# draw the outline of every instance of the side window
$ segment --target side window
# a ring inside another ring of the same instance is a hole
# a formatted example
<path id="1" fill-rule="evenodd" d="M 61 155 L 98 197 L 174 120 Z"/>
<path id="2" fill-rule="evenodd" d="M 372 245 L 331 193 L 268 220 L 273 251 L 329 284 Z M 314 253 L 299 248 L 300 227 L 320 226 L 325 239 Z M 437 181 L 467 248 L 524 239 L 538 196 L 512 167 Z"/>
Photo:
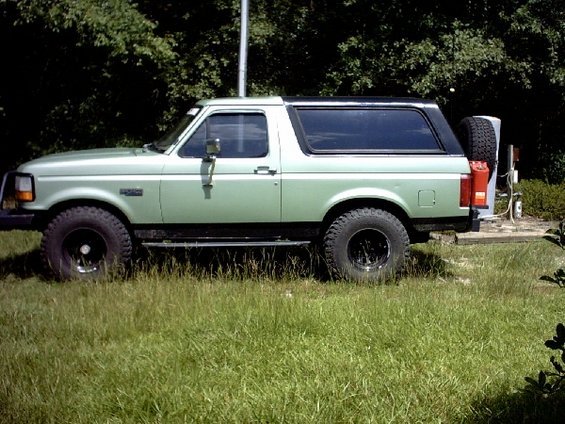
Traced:
<path id="1" fill-rule="evenodd" d="M 371 153 L 376 153 L 380 151 L 401 153 L 411 151 L 421 151 L 438 152 L 442 150 L 424 116 L 416 110 L 408 109 L 344 109 L 298 108 L 297 112 L 303 128 L 308 146 L 312 152 L 327 153 L 338 151 L 357 151 Z"/>
<path id="2" fill-rule="evenodd" d="M 179 154 L 183 157 L 203 157 L 205 153 L 205 144 L 207 139 L 219 139 L 221 148 L 218 158 L 242 158 L 265 157 L 268 153 L 267 125 L 265 115 L 258 113 L 218 113 L 210 116 L 205 120 L 181 148 Z"/>

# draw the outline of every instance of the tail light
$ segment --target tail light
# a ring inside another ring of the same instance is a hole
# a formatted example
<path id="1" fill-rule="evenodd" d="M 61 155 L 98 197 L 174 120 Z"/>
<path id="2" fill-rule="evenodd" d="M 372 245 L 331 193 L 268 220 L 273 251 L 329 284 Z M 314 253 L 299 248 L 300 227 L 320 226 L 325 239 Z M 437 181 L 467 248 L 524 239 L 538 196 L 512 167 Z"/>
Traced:
<path id="1" fill-rule="evenodd" d="M 460 207 L 471 207 L 472 183 L 472 179 L 471 174 L 461 174 L 460 179 Z"/>

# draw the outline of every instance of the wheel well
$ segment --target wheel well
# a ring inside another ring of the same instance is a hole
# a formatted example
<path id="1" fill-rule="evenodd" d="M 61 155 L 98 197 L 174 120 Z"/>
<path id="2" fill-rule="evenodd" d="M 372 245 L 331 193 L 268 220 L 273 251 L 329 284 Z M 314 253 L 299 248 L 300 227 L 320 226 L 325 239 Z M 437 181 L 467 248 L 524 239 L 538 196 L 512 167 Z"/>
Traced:
<path id="1" fill-rule="evenodd" d="M 362 199 L 354 199 L 345 201 L 338 204 L 331 208 L 324 217 L 320 234 L 323 236 L 331 224 L 337 217 L 350 210 L 362 208 L 375 208 L 387 211 L 399 219 L 406 229 L 412 239 L 412 235 L 416 233 L 407 214 L 401 207 L 394 203 L 383 199 L 364 198 Z"/>
<path id="2" fill-rule="evenodd" d="M 125 214 L 118 208 L 110 204 L 96 200 L 86 199 L 74 199 L 74 200 L 63 202 L 53 206 L 42 216 L 41 223 L 44 227 L 57 215 L 64 210 L 66 210 L 75 207 L 86 206 L 96 207 L 107 211 L 118 217 L 128 229 L 131 233 L 130 223 Z"/>

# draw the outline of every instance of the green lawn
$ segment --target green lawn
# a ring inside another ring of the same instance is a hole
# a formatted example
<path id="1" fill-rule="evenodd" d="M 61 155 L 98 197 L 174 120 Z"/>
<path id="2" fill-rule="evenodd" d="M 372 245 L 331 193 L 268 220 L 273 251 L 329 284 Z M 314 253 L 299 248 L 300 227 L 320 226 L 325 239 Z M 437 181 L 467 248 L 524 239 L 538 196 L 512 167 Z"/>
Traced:
<path id="1" fill-rule="evenodd" d="M 542 343 L 553 336 L 556 323 L 565 321 L 565 290 L 538 279 L 564 265 L 565 252 L 547 241 L 510 244 L 459 246 L 432 242 L 414 247 L 414 259 L 399 282 L 378 286 L 326 281 L 315 271 L 306 251 L 248 253 L 230 254 L 214 252 L 166 257 L 157 254 L 138 266 L 130 278 L 121 281 L 56 283 L 42 279 L 37 252 L 39 240 L 36 233 L 13 232 L 0 234 L 0 423 L 151 423 L 155 422 L 314 423 L 396 423 L 557 422 L 565 413 L 564 399 L 537 399 L 523 392 L 526 376 L 536 377 L 539 370 L 551 370 L 550 351 Z"/>

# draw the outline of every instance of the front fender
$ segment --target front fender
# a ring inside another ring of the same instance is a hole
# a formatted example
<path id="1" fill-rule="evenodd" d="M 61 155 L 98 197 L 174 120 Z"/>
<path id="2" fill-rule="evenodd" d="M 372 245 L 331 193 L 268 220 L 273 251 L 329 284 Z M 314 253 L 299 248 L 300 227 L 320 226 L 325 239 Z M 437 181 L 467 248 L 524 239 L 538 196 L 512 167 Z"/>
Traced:
<path id="1" fill-rule="evenodd" d="M 130 223 L 161 223 L 162 221 L 159 199 L 159 179 L 141 184 L 129 181 L 120 181 L 115 179 L 102 183 L 93 181 L 77 185 L 76 179 L 67 181 L 58 178 L 56 179 L 42 180 L 36 186 L 38 190 L 35 202 L 26 205 L 26 210 L 45 211 L 55 207 L 59 204 L 69 202 L 80 203 L 81 200 L 102 202 L 120 210 L 127 218 Z"/>

